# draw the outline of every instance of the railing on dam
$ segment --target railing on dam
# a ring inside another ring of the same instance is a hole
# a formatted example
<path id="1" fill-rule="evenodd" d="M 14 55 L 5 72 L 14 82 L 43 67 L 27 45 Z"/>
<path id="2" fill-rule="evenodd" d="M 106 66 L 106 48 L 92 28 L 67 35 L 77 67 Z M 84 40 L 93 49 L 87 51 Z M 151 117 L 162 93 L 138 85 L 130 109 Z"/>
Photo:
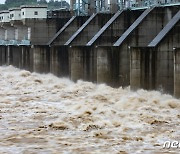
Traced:
<path id="1" fill-rule="evenodd" d="M 117 5 L 119 10 L 124 10 L 128 9 L 135 10 L 148 8 L 158 6 L 167 6 L 180 5 L 180 0 L 143 0 L 139 1 L 133 0 L 117 0 L 116 5 Z M 74 11 L 77 16 L 81 16 L 88 15 L 88 11 L 90 3 L 90 1 L 86 0 L 81 0 L 83 1 L 78 0 L 73 6 L 74 6 L 73 9 Z M 101 0 L 95 0 L 94 3 L 95 3 L 93 7 L 94 7 L 94 13 L 104 12 L 109 12 L 113 11 L 111 10 L 112 8 L 111 7 L 113 3 L 110 0 L 109 4 L 104 4 L 105 1 Z"/>
<path id="2" fill-rule="evenodd" d="M 0 40 L 0 46 L 21 46 L 21 45 L 25 46 L 29 46 L 30 45 L 30 41 L 28 40 L 16 41 L 18 40 L 7 40 L 9 41 L 5 40 Z"/>
<path id="3" fill-rule="evenodd" d="M 130 9 L 134 9 L 132 10 L 136 9 L 140 9 L 152 7 L 159 6 L 167 6 L 180 5 L 180 1 L 178 0 L 147 0 L 143 1 L 136 2 L 132 1 L 128 1 L 125 5 L 124 3 L 123 8 L 128 9 L 126 8 Z M 121 7 L 122 9 L 122 6 Z"/>

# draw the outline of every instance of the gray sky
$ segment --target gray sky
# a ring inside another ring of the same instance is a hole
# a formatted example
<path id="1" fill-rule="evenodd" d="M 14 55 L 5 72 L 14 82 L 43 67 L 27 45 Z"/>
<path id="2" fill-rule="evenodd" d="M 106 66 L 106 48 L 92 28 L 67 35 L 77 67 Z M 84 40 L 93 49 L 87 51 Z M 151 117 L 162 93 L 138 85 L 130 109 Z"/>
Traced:
<path id="1" fill-rule="evenodd" d="M 4 4 L 5 0 L 0 0 L 0 4 Z M 69 0 L 65 0 L 68 2 L 69 4 Z M 48 1 L 50 0 L 46 0 Z M 61 0 L 57 0 L 59 1 Z"/>

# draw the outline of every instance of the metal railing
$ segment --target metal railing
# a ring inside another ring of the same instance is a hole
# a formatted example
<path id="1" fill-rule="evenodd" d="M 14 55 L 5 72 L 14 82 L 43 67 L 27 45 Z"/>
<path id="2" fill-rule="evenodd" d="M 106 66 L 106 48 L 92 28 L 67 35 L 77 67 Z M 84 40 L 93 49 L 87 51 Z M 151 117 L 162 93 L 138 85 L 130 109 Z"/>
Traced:
<path id="1" fill-rule="evenodd" d="M 7 45 L 7 41 L 3 40 L 0 40 L 0 45 L 2 46 L 3 45 Z"/>
<path id="2" fill-rule="evenodd" d="M 78 0 L 78 2 L 73 5 L 73 10 L 74 10 L 76 15 L 79 16 L 88 15 L 89 8 L 90 2 L 90 0 Z M 105 0 L 94 0 L 94 7 L 95 11 L 94 13 L 104 12 L 108 12 L 109 11 L 107 7 L 106 9 Z"/>
<path id="3" fill-rule="evenodd" d="M 16 40 L 8 40 L 10 41 L 4 40 L 0 40 L 0 46 L 3 46 L 1 45 L 6 46 L 27 46 L 31 45 L 30 41 L 28 40 L 24 40 L 20 41 Z"/>
<path id="4" fill-rule="evenodd" d="M 136 9 L 147 8 L 157 6 L 167 6 L 180 5 L 180 0 L 149 0 L 139 1 L 130 0 L 126 1 L 123 5 L 123 9 Z M 122 3 L 119 4 L 120 8 L 122 8 Z"/>

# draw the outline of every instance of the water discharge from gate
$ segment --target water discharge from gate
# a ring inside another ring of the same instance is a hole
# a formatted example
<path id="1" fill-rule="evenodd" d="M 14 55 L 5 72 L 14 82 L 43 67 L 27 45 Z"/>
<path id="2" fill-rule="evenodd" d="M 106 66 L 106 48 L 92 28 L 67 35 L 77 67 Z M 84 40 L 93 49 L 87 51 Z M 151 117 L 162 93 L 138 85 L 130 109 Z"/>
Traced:
<path id="1" fill-rule="evenodd" d="M 115 89 L 103 84 L 97 85 L 89 82 L 79 81 L 75 83 L 65 78 L 58 78 L 50 74 L 42 74 L 32 73 L 9 66 L 7 67 L 0 67 L 0 153 L 51 153 L 139 153 L 143 153 L 147 152 L 154 153 L 156 152 L 163 153 L 170 150 L 168 149 L 163 149 L 163 143 L 168 140 L 172 141 L 176 140 L 180 141 L 180 111 L 180 100 L 176 99 L 169 95 L 162 94 L 156 91 L 150 91 L 140 90 L 136 92 L 132 92 L 128 87 Z M 172 151 L 177 151 L 178 149 L 169 149 Z"/>

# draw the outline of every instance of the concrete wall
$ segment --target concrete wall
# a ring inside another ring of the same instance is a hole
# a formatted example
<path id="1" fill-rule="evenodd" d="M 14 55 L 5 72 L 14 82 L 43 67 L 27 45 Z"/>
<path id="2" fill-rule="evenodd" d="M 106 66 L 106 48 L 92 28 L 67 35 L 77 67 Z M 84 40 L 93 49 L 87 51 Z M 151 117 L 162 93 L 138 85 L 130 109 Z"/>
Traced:
<path id="1" fill-rule="evenodd" d="M 16 25 L 13 26 L 16 27 L 15 32 L 15 40 L 21 41 L 22 40 L 28 40 L 28 27 L 21 25 L 14 26 Z"/>
<path id="2" fill-rule="evenodd" d="M 29 19 L 23 20 L 23 25 L 27 26 L 25 27 L 30 27 L 31 30 L 30 39 L 32 45 L 46 45 L 50 39 L 51 38 L 55 35 L 55 34 L 69 19 L 70 18 L 66 18 L 64 19 Z"/>
<path id="3" fill-rule="evenodd" d="M 5 26 L 2 27 L 5 29 L 5 40 L 15 40 L 15 28 L 9 25 L 7 25 Z"/>

